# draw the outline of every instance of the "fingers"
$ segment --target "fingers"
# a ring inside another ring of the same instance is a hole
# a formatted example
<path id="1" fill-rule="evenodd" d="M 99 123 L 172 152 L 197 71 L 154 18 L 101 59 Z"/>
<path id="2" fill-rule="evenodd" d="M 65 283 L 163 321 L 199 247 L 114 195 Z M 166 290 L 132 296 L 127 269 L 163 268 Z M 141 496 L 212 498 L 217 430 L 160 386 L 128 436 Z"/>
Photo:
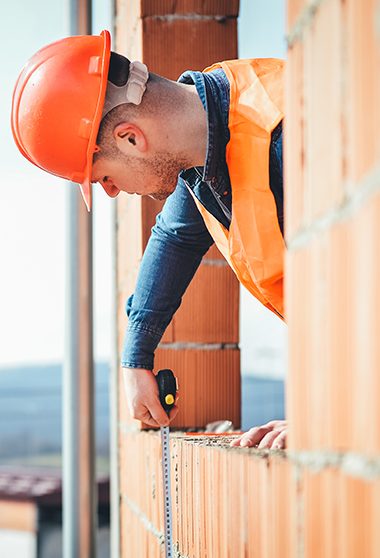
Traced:
<path id="1" fill-rule="evenodd" d="M 152 403 L 152 404 L 148 406 L 148 410 L 151 416 L 151 422 L 146 424 L 151 424 L 156 427 L 159 426 L 168 426 L 173 419 L 174 419 L 177 414 L 179 410 L 177 405 L 173 405 L 168 417 L 166 412 L 163 408 L 158 398 Z"/>
<path id="2" fill-rule="evenodd" d="M 147 410 L 145 414 L 140 414 L 137 420 L 141 420 L 143 423 L 153 428 L 159 428 L 160 426 L 155 419 L 154 420 L 149 412 Z"/>
<path id="3" fill-rule="evenodd" d="M 178 405 L 174 405 L 171 410 L 169 416 L 170 422 L 175 418 L 178 413 L 179 409 L 177 406 Z"/>
<path id="4" fill-rule="evenodd" d="M 266 427 L 271 427 L 271 429 L 280 429 L 287 426 L 287 421 L 285 420 L 274 420 L 265 424 Z"/>
<path id="5" fill-rule="evenodd" d="M 279 433 L 272 446 L 272 449 L 284 449 L 286 448 L 287 436 L 287 429 L 284 429 L 283 431 Z"/>
<path id="6" fill-rule="evenodd" d="M 170 421 L 168 416 L 157 397 L 155 401 L 153 401 L 149 406 L 148 404 L 148 409 L 152 417 L 156 422 L 158 426 L 166 426 L 168 425 Z"/>
<path id="7" fill-rule="evenodd" d="M 257 445 L 266 435 L 270 431 L 270 427 L 266 426 L 262 426 L 260 427 L 255 427 L 251 429 L 241 436 L 240 442 L 238 445 L 241 447 L 253 447 Z"/>
<path id="8" fill-rule="evenodd" d="M 134 413 L 134 418 L 140 420 L 144 423 L 154 428 L 158 428 L 162 426 L 168 426 L 175 417 L 179 411 L 178 407 L 174 405 L 170 412 L 169 417 L 166 413 L 162 407 L 158 399 L 157 401 L 142 410 L 136 410 Z"/>
<path id="9" fill-rule="evenodd" d="M 272 421 L 262 426 L 252 428 L 241 436 L 231 442 L 229 446 L 246 448 L 253 447 L 257 447 L 260 449 L 283 449 L 286 447 L 287 431 L 287 425 L 286 421 Z"/>
<path id="10" fill-rule="evenodd" d="M 267 433 L 262 439 L 258 445 L 258 449 L 262 449 L 271 448 L 273 447 L 273 444 L 279 435 L 280 432 L 278 430 L 274 430 L 272 431 Z"/>
<path id="11" fill-rule="evenodd" d="M 159 398 L 157 381 L 152 371 L 145 369 L 139 369 L 123 368 L 124 384 L 128 408 L 132 417 L 143 422 L 147 425 L 155 428 L 168 425 L 178 412 L 177 404 L 172 407 L 169 418 L 160 402 Z M 179 400 L 177 396 L 176 402 Z"/>

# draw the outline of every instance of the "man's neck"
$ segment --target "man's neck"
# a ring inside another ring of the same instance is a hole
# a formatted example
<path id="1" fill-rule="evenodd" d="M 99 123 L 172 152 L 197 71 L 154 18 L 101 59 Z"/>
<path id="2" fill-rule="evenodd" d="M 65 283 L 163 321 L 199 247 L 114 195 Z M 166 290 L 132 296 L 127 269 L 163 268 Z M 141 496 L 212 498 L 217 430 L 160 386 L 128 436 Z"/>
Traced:
<path id="1" fill-rule="evenodd" d="M 208 135 L 207 115 L 196 89 L 195 85 L 188 85 L 177 83 L 178 89 L 178 101 L 181 111 L 173 111 L 175 115 L 170 123 L 171 130 L 172 148 L 186 154 L 191 166 L 203 166 L 205 161 L 206 155 Z"/>

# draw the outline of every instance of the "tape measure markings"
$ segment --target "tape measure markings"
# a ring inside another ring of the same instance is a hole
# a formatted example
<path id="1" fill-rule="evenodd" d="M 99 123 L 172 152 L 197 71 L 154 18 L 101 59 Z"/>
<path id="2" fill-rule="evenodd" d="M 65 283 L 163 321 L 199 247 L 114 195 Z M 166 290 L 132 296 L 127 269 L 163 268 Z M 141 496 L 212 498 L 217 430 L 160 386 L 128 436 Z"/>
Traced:
<path id="1" fill-rule="evenodd" d="M 172 522 L 171 499 L 170 464 L 169 431 L 169 426 L 161 427 L 162 458 L 163 485 L 164 497 L 164 522 L 165 544 L 165 554 L 166 558 L 172 558 Z"/>

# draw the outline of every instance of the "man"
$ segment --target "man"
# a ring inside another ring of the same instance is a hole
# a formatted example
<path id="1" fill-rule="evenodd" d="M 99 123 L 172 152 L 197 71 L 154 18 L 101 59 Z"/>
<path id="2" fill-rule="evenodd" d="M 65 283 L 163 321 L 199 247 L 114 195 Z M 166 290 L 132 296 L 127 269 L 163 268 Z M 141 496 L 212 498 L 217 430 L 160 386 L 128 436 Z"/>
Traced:
<path id="1" fill-rule="evenodd" d="M 159 402 L 153 367 L 154 352 L 202 258 L 214 241 L 244 286 L 266 306 L 282 318 L 284 313 L 282 287 L 283 272 L 282 103 L 283 62 L 275 59 L 231 61 L 217 64 L 204 72 L 185 72 L 177 83 L 147 72 L 146 66 L 110 51 L 110 36 L 105 30 L 100 36 L 71 37 L 47 46 L 34 55 L 21 72 L 14 92 L 12 110 L 12 130 L 17 145 L 23 155 L 36 165 L 53 174 L 78 182 L 89 211 L 91 206 L 91 182 L 99 182 L 110 197 L 115 197 L 122 191 L 167 200 L 153 230 L 142 261 L 135 292 L 127 302 L 128 326 L 122 360 L 128 405 L 133 416 L 152 426 L 166 425 L 169 420 Z M 252 429 L 235 441 L 234 446 L 286 447 L 286 425 L 284 421 L 274 421 L 262 427 Z M 178 411 L 176 406 L 171 412 L 170 421 Z"/>

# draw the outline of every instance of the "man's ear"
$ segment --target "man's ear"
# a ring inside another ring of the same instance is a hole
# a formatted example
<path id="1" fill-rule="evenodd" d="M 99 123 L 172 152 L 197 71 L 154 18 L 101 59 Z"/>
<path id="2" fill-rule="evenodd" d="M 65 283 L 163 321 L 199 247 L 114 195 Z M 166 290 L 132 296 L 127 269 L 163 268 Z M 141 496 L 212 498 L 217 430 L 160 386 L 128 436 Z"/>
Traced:
<path id="1" fill-rule="evenodd" d="M 139 127 L 132 123 L 122 122 L 116 126 L 113 132 L 113 135 L 119 150 L 128 155 L 136 154 L 136 150 L 142 153 L 147 150 L 147 140 L 145 134 Z"/>

